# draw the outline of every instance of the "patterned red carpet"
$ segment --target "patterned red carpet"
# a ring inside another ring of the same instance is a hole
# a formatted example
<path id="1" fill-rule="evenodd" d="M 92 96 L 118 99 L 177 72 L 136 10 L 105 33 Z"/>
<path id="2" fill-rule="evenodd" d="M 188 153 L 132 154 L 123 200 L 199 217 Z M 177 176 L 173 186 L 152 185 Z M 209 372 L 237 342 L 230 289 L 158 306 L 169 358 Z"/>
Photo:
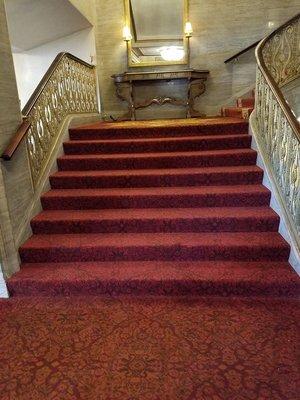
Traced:
<path id="1" fill-rule="evenodd" d="M 1 343 L 7 351 L 1 351 L 0 386 L 1 399 L 21 399 L 186 400 L 296 400 L 296 297 L 299 292 L 299 279 L 288 263 L 289 247 L 278 232 L 279 219 L 269 206 L 270 193 L 262 184 L 262 170 L 256 166 L 256 153 L 250 148 L 251 138 L 247 133 L 248 125 L 244 120 L 230 118 L 214 118 L 205 120 L 133 122 L 115 124 L 103 123 L 70 130 L 70 140 L 64 144 L 65 155 L 58 159 L 58 172 L 50 177 L 51 190 L 42 196 L 43 211 L 32 222 L 33 235 L 20 249 L 22 270 L 7 282 L 12 299 L 1 303 Z"/>
<path id="2" fill-rule="evenodd" d="M 132 296 L 128 298 L 99 299 L 91 297 L 66 299 L 50 298 L 21 298 L 0 303 L 0 400 L 216 400 L 298 400 L 299 376 L 297 368 L 297 338 L 297 322 L 300 318 L 298 305 L 292 300 L 229 298 L 172 297 L 141 299 Z"/>

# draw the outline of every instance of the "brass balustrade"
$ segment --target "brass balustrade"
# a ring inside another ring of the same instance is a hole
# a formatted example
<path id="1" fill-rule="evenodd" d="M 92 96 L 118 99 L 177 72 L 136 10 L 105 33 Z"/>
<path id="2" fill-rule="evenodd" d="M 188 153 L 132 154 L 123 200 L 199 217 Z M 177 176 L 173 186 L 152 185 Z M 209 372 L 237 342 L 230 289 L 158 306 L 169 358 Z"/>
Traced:
<path id="1" fill-rule="evenodd" d="M 54 61 L 24 108 L 22 112 L 25 118 L 17 133 L 1 157 L 5 160 L 10 160 L 22 140 L 26 140 L 27 149 L 31 172 L 33 186 L 36 187 L 51 157 L 51 153 L 59 138 L 60 129 L 66 117 L 71 114 L 86 113 L 92 113 L 97 112 L 97 97 L 95 67 L 89 64 L 68 53 L 60 53 Z"/>
<path id="2" fill-rule="evenodd" d="M 279 28 L 260 43 L 255 51 L 258 64 L 257 70 L 255 115 L 258 132 L 258 141 L 268 160 L 287 209 L 298 233 L 300 232 L 300 126 L 296 117 L 285 100 L 280 89 L 287 84 L 300 76 L 300 14 L 299 14 Z"/>

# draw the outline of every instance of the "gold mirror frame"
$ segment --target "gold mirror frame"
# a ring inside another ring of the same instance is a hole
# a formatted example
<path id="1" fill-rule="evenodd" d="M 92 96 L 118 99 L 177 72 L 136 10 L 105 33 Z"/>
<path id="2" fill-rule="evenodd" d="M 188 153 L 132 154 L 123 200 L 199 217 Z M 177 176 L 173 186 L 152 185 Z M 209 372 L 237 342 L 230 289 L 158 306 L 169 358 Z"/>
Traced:
<path id="1" fill-rule="evenodd" d="M 131 57 L 132 49 L 132 45 L 131 40 L 127 41 L 127 53 L 128 67 L 135 67 L 133 68 L 142 67 L 172 65 L 189 65 L 189 39 L 184 33 L 185 28 L 185 24 L 188 20 L 188 0 L 183 0 L 184 4 L 183 9 L 183 45 L 185 53 L 184 59 L 180 61 L 165 61 L 149 62 L 133 63 Z M 124 0 L 125 14 L 125 25 L 129 27 L 131 32 L 133 31 L 132 28 L 130 8 L 130 0 Z"/>

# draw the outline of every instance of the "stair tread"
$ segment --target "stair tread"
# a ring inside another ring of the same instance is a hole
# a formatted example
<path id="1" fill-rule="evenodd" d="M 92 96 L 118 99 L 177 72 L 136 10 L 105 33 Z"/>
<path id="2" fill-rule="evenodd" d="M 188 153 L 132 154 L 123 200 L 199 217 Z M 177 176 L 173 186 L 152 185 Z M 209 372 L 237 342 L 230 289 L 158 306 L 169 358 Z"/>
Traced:
<path id="1" fill-rule="evenodd" d="M 154 138 L 149 137 L 143 138 L 131 138 L 109 139 L 90 139 L 70 140 L 63 142 L 66 144 L 84 145 L 89 144 L 124 144 L 141 143 L 145 143 L 149 144 L 154 143 L 177 142 L 180 143 L 184 141 L 193 142 L 193 141 L 197 142 L 199 141 L 206 140 L 213 141 L 222 139 L 227 140 L 233 138 L 239 138 L 243 139 L 251 135 L 243 133 L 241 134 L 233 134 L 207 135 L 203 134 L 196 136 L 185 136 L 175 137 L 169 136 Z"/>
<path id="2" fill-rule="evenodd" d="M 276 281 L 297 281 L 300 289 L 300 281 L 297 275 L 290 265 L 286 262 L 254 261 L 141 261 L 136 262 L 121 261 L 117 262 L 83 262 L 61 263 L 25 263 L 21 265 L 21 270 L 8 281 L 11 284 L 18 282 L 26 284 L 26 281 L 45 282 L 57 281 L 63 283 L 70 281 L 74 282 L 99 280 L 101 281 L 110 280 L 127 281 L 125 280 L 164 281 L 178 280 L 227 281 L 235 282 L 238 281 L 245 281 L 249 282 L 254 281 L 260 283 L 263 279 L 271 285 Z"/>
<path id="3" fill-rule="evenodd" d="M 100 131 L 112 130 L 116 131 L 129 130 L 147 130 L 153 128 L 168 128 L 171 130 L 172 127 L 176 127 L 180 126 L 186 128 L 195 126 L 199 127 L 208 128 L 211 126 L 217 126 L 224 127 L 234 125 L 248 126 L 247 122 L 241 124 L 242 120 L 235 118 L 229 118 L 225 119 L 220 117 L 215 117 L 213 118 L 206 118 L 205 120 L 193 119 L 160 120 L 142 121 L 128 121 L 121 123 L 123 124 L 117 123 L 114 124 L 110 122 L 98 122 L 94 123 L 71 128 L 70 131 L 73 132 L 93 130 Z"/>
<path id="4" fill-rule="evenodd" d="M 21 271 L 7 282 L 13 294 L 44 295 L 92 293 L 133 293 L 180 294 L 199 293 L 228 295 L 235 294 L 249 294 L 295 296 L 300 284 L 297 276 L 288 263 L 289 245 L 277 231 L 280 217 L 269 207 L 270 191 L 260 183 L 264 172 L 255 163 L 257 152 L 250 148 L 251 137 L 247 130 L 248 124 L 244 119 L 228 117 L 203 120 L 132 121 L 119 124 L 99 123 L 70 129 L 70 139 L 64 143 L 66 152 L 79 154 L 65 154 L 58 158 L 59 171 L 51 175 L 50 180 L 53 189 L 43 194 L 41 199 L 44 210 L 32 220 L 33 235 L 20 247 Z"/>
<path id="5" fill-rule="evenodd" d="M 205 167 L 181 168 L 149 169 L 139 169 L 129 170 L 125 169 L 121 170 L 105 170 L 71 171 L 58 171 L 51 176 L 54 177 L 69 177 L 112 176 L 131 176 L 154 175 L 158 176 L 163 175 L 201 174 L 210 173 L 227 173 L 250 172 L 258 172 L 263 170 L 255 165 L 249 165 L 243 166 Z"/>
<path id="6" fill-rule="evenodd" d="M 201 218 L 205 219 L 222 218 L 234 218 L 238 219 L 247 218 L 253 218 L 257 219 L 266 218 L 279 218 L 275 212 L 269 207 L 205 207 L 201 208 L 181 208 L 141 209 L 114 209 L 92 210 L 47 210 L 43 211 L 33 219 L 33 222 L 48 221 L 65 221 L 104 220 L 106 219 L 113 220 L 152 219 L 176 219 L 180 218 L 187 219 Z"/>
<path id="7" fill-rule="evenodd" d="M 224 109 L 231 110 L 239 110 L 246 109 L 251 110 L 255 109 L 251 106 L 227 106 L 229 107 L 224 107 Z"/>
<path id="8" fill-rule="evenodd" d="M 120 159 L 128 158 L 132 159 L 143 158 L 153 158 L 170 157 L 191 156 L 189 157 L 198 156 L 212 156 L 217 155 L 250 154 L 256 154 L 256 151 L 249 148 L 245 148 L 241 149 L 215 150 L 188 151 L 180 152 L 164 152 L 142 153 L 128 153 L 106 154 L 89 154 L 63 155 L 57 159 L 61 160 L 64 159 L 74 160 L 79 159 L 79 160 L 90 159 Z"/>
<path id="9" fill-rule="evenodd" d="M 269 193 L 269 190 L 261 184 L 257 184 L 255 185 L 246 185 L 224 186 L 201 186 L 193 187 L 195 186 L 181 187 L 165 187 L 127 188 L 116 188 L 78 189 L 52 189 L 43 195 L 42 198 L 70 196 L 101 196 L 105 195 L 109 196 L 113 195 L 120 196 L 133 196 L 146 195 L 150 196 L 173 195 L 199 195 L 233 193 Z"/>
<path id="10" fill-rule="evenodd" d="M 241 232 L 237 233 L 225 232 L 216 232 L 212 233 L 98 233 L 96 234 L 92 233 L 88 235 L 84 234 L 41 234 L 33 235 L 21 248 L 21 250 L 32 249 L 48 249 L 95 248 L 108 247 L 112 248 L 127 247 L 155 247 L 172 246 L 176 247 L 180 246 L 189 247 L 210 247 L 219 248 L 231 246 L 231 248 L 235 247 L 258 248 L 262 247 L 267 248 L 287 248 L 288 246 L 280 234 L 276 232 Z"/>

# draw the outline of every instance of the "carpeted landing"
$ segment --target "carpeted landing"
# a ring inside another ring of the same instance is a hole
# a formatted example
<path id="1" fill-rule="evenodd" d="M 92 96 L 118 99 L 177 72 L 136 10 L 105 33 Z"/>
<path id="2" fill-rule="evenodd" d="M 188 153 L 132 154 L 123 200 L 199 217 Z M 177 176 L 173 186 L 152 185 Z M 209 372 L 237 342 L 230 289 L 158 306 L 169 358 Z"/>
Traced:
<path id="1" fill-rule="evenodd" d="M 110 297 L 74 296 L 70 298 L 22 297 L 0 302 L 0 400 L 297 400 L 299 392 L 298 349 L 297 322 L 299 318 L 299 307 L 293 299 L 226 297 L 221 298 L 192 296 L 168 297 Z"/>
<path id="2" fill-rule="evenodd" d="M 297 296 L 299 292 L 299 279 L 288 263 L 290 249 L 278 232 L 279 218 L 269 206 L 270 192 L 262 185 L 263 171 L 256 166 L 256 152 L 251 149 L 247 122 L 232 118 L 212 118 L 204 120 L 184 120 L 95 124 L 70 130 L 70 140 L 64 144 L 65 154 L 58 159 L 58 171 L 50 177 L 51 190 L 42 196 L 43 211 L 32 220 L 33 236 L 20 248 L 21 270 L 7 282 L 12 299 L 0 302 L 0 400 L 75 400 L 297 400 Z"/>

